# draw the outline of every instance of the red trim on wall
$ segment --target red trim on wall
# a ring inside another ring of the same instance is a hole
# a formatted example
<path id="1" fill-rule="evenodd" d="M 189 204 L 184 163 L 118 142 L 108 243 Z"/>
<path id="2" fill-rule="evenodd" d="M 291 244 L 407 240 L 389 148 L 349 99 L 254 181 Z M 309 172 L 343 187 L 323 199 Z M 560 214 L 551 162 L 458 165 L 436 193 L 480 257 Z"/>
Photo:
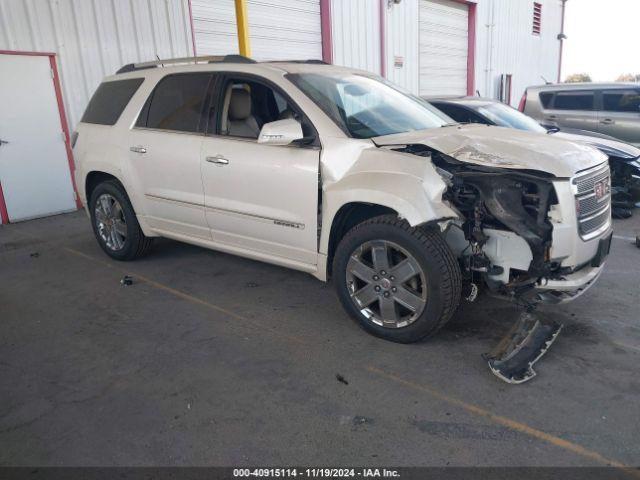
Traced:
<path id="1" fill-rule="evenodd" d="M 332 64 L 333 62 L 333 52 L 332 31 L 331 8 L 331 0 L 320 0 L 321 29 L 322 47 L 322 59 L 325 63 Z"/>
<path id="2" fill-rule="evenodd" d="M 9 222 L 9 218 L 7 209 L 4 197 L 1 182 L 0 184 L 0 224 L 8 224 Z"/>
<path id="3" fill-rule="evenodd" d="M 386 30 L 385 26 L 386 8 L 386 4 L 387 0 L 379 0 L 379 20 L 380 42 L 380 75 L 386 79 Z"/>
<path id="4" fill-rule="evenodd" d="M 56 53 L 52 52 L 16 51 L 4 50 L 0 50 L 0 54 L 26 56 L 44 56 L 49 57 L 50 65 L 53 75 L 53 83 L 60 119 L 61 126 L 64 136 L 65 147 L 72 184 L 75 195 L 75 199 L 77 208 L 82 208 L 75 182 L 75 167 L 72 150 L 70 144 L 70 136 L 62 94 L 56 60 Z M 3 223 L 8 223 L 9 219 L 5 201 L 0 187 L 0 213 Z"/>
<path id="5" fill-rule="evenodd" d="M 190 23 L 191 31 L 191 35 L 193 51 L 193 55 L 197 57 L 196 42 L 195 35 L 194 20 L 192 8 L 192 0 L 188 0 L 188 7 Z"/>
<path id="6" fill-rule="evenodd" d="M 65 145 L 73 189 L 74 189 L 76 205 L 78 209 L 82 208 L 82 204 L 78 192 L 75 181 L 75 166 L 72 149 L 70 143 L 70 136 L 68 124 L 66 118 L 66 114 L 61 89 L 57 67 L 56 56 L 54 55 L 49 56 L 50 63 L 53 74 L 53 80 L 55 93 L 59 111 L 60 121 L 64 134 Z"/>
<path id="7" fill-rule="evenodd" d="M 476 39 L 477 3 L 468 3 L 468 43 L 467 66 L 467 95 L 472 96 L 475 94 L 475 61 Z"/>

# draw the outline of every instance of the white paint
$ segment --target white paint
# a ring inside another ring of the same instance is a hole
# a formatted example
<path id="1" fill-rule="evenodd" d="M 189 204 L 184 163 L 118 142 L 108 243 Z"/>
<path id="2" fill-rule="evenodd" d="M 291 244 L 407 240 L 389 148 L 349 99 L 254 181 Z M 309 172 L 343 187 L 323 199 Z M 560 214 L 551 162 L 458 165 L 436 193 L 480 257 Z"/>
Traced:
<path id="1" fill-rule="evenodd" d="M 419 94 L 419 64 L 419 55 L 418 51 L 419 39 L 419 9 L 417 0 L 405 0 L 398 4 L 392 3 L 385 7 L 386 44 L 386 77 L 391 81 L 403 87 L 414 94 Z M 395 65 L 396 57 L 403 57 L 402 67 Z"/>
<path id="2" fill-rule="evenodd" d="M 0 146 L 0 178 L 10 221 L 14 222 L 72 210 L 76 208 L 62 129 L 50 66 L 49 58 L 45 56 L 0 55 L 0 124 L 0 138 L 8 143 Z"/>
<path id="3" fill-rule="evenodd" d="M 377 0 L 332 0 L 331 8 L 333 54 L 333 64 L 366 70 L 373 73 L 380 74 L 380 11 Z"/>
<path id="4" fill-rule="evenodd" d="M 420 0 L 419 13 L 419 95 L 466 95 L 467 91 L 468 24 L 468 7 L 463 4 L 449 0 Z"/>
<path id="5" fill-rule="evenodd" d="M 0 49 L 25 51 L 56 52 L 66 112 L 71 129 L 78 123 L 91 96 L 104 76 L 111 74 L 126 63 L 155 60 L 157 55 L 161 58 L 183 57 L 193 55 L 190 23 L 187 0 L 0 0 Z"/>
<path id="6" fill-rule="evenodd" d="M 477 30 L 475 86 L 482 96 L 499 99 L 500 74 L 513 74 L 511 104 L 517 106 L 526 87 L 545 83 L 542 76 L 551 82 L 557 81 L 560 43 L 557 37 L 561 30 L 561 0 L 535 0 L 542 4 L 542 30 L 540 36 L 532 35 L 533 15 L 533 1 L 523 0 L 482 0 L 478 2 L 476 32 Z"/>
<path id="7" fill-rule="evenodd" d="M 252 56 L 255 60 L 322 59 L 322 48 L 320 10 L 319 0 L 247 0 L 249 30 Z M 234 0 L 193 0 L 192 5 L 197 55 L 216 55 L 235 54 L 239 53 L 235 13 Z"/>

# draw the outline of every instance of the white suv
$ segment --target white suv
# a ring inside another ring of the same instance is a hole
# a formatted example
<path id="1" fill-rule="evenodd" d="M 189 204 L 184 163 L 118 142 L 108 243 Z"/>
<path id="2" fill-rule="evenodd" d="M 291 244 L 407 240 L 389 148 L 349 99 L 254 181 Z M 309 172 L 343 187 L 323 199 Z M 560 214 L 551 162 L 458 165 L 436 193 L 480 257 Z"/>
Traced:
<path id="1" fill-rule="evenodd" d="M 599 276 L 611 242 L 610 185 L 607 158 L 595 149 L 544 135 L 482 125 L 458 125 L 422 100 L 369 73 L 312 62 L 256 62 L 236 55 L 222 58 L 181 59 L 126 66 L 99 85 L 74 135 L 74 151 L 77 162 L 76 181 L 100 246 L 112 258 L 129 261 L 147 252 L 153 237 L 162 236 L 311 273 L 323 282 L 332 277 L 343 306 L 367 331 L 395 342 L 413 342 L 434 333 L 454 314 L 462 292 L 485 284 L 493 293 L 530 302 L 561 302 L 582 293 Z"/>

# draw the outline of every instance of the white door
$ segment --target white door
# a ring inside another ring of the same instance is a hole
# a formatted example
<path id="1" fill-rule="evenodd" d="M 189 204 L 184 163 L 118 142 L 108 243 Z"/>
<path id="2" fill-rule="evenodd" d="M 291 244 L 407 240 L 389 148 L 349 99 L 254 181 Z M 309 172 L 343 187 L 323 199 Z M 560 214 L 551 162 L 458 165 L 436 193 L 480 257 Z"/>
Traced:
<path id="1" fill-rule="evenodd" d="M 450 0 L 420 0 L 419 25 L 419 56 L 420 68 L 419 79 L 420 95 L 430 96 L 445 95 L 466 95 L 467 91 L 468 22 L 468 9 L 467 5 Z"/>
<path id="2" fill-rule="evenodd" d="M 72 181 L 54 86 L 49 58 L 45 56 L 27 56 L 0 54 L 0 147 L 0 180 L 10 221 L 18 221 L 75 210 L 76 206 Z"/>

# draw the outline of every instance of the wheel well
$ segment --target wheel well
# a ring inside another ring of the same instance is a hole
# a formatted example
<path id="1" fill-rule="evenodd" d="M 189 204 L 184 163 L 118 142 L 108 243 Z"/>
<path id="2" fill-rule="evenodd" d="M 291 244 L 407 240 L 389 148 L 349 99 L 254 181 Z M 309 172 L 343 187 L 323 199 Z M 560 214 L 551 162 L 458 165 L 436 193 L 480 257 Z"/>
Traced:
<path id="1" fill-rule="evenodd" d="M 342 206 L 335 216 L 332 223 L 330 234 L 328 249 L 328 274 L 330 277 L 332 268 L 333 258 L 337 246 L 346 233 L 350 231 L 356 225 L 376 216 L 388 214 L 398 214 L 395 210 L 381 205 L 357 202 L 353 202 Z"/>
<path id="2" fill-rule="evenodd" d="M 96 186 L 105 181 L 114 180 L 121 184 L 121 183 L 115 176 L 108 174 L 104 172 L 96 171 L 91 171 L 87 176 L 85 182 L 85 189 L 86 201 L 88 205 L 90 200 L 92 193 Z"/>

